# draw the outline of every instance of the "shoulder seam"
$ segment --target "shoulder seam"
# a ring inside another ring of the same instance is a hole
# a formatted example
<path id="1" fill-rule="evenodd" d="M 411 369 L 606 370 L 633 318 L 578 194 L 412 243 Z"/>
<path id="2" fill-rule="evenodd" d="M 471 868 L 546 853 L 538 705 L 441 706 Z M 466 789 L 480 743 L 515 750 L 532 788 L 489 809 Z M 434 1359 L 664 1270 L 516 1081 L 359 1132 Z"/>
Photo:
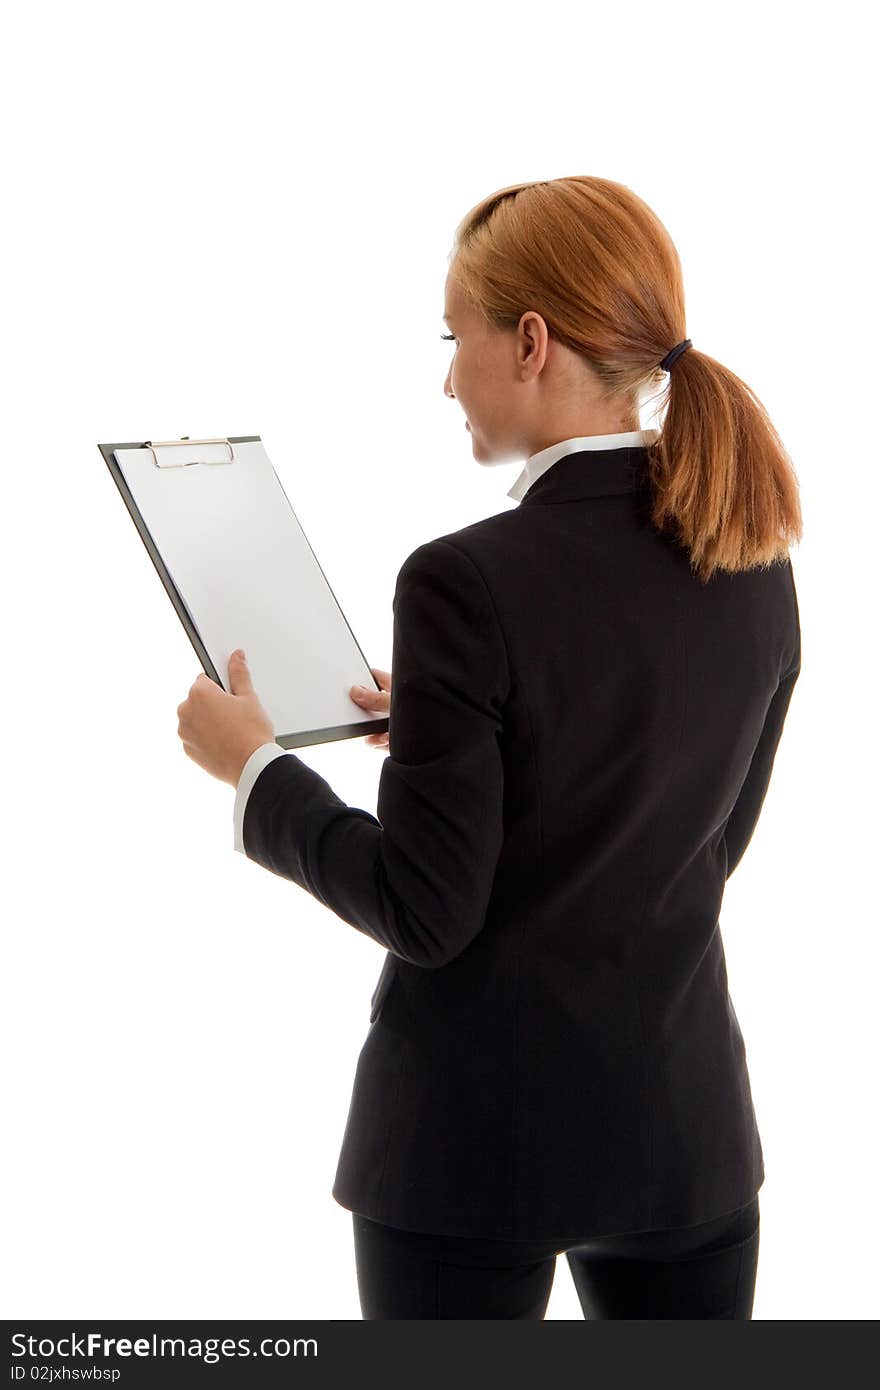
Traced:
<path id="1" fill-rule="evenodd" d="M 502 643 L 507 671 L 508 692 L 512 685 L 512 676 L 509 647 L 504 629 L 500 619 L 494 599 L 482 573 L 478 565 L 466 551 L 445 538 L 437 538 L 434 543 L 445 546 L 466 559 L 478 577 L 486 594 Z"/>

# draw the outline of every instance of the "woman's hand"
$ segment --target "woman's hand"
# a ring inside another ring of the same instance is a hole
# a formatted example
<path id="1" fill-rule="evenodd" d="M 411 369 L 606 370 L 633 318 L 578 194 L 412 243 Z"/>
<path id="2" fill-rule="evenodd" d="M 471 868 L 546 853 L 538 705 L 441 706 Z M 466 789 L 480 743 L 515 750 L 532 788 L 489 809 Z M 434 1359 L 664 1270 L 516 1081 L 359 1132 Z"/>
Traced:
<path id="1" fill-rule="evenodd" d="M 391 673 L 377 668 L 370 668 L 372 674 L 382 689 L 377 692 L 357 686 L 350 687 L 350 698 L 362 709 L 372 713 L 390 715 Z M 389 745 L 389 732 L 385 731 L 366 735 L 365 741 L 378 748 L 387 749 Z"/>
<path id="2" fill-rule="evenodd" d="M 231 692 L 227 692 L 202 672 L 194 682 L 186 700 L 178 706 L 178 731 L 185 753 L 202 768 L 215 777 L 236 787 L 245 764 L 256 748 L 275 739 L 272 721 L 256 695 L 244 653 L 239 649 L 230 656 L 228 664 Z"/>

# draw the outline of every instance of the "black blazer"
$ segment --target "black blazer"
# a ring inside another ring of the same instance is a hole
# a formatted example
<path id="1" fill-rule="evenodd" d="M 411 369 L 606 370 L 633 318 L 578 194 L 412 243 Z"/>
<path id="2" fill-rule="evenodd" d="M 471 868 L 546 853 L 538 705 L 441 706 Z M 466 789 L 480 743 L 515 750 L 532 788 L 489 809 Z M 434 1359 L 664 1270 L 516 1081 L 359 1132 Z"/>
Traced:
<path id="1" fill-rule="evenodd" d="M 381 766 L 376 816 L 347 804 L 294 753 L 274 759 L 258 776 L 245 807 L 242 836 L 247 857 L 303 887 L 345 921 L 388 948 L 359 1058 L 332 1195 L 342 1206 L 400 1228 L 509 1239 L 570 1238 L 698 1223 L 750 1202 L 765 1176 L 743 1041 L 729 993 L 719 917 L 725 882 L 744 854 L 761 808 L 800 661 L 799 615 L 790 561 L 735 575 L 717 573 L 706 586 L 692 576 L 685 553 L 647 523 L 646 450 L 641 447 L 566 454 L 533 483 L 518 506 L 421 545 L 404 561 L 395 588 L 389 754 Z"/>

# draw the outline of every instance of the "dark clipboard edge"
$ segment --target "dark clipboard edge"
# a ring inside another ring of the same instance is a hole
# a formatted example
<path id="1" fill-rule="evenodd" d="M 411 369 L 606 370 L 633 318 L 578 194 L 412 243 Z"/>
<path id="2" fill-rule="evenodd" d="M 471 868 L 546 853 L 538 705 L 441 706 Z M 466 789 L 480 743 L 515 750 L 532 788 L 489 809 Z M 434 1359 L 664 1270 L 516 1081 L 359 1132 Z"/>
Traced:
<path id="1" fill-rule="evenodd" d="M 99 449 L 157 572 L 206 674 L 221 687 L 225 687 L 190 617 L 189 612 L 160 555 L 114 455 L 116 449 L 144 449 L 145 442 L 98 444 Z M 275 735 L 275 741 L 285 750 L 387 731 L 389 724 L 388 716 L 324 729 L 307 731 L 294 735 Z M 306 541 L 368 670 L 369 664 L 306 536 Z M 260 436 L 228 436 L 229 443 L 262 442 Z M 289 505 L 289 499 L 279 479 L 279 485 Z M 377 691 L 381 689 L 370 672 Z"/>

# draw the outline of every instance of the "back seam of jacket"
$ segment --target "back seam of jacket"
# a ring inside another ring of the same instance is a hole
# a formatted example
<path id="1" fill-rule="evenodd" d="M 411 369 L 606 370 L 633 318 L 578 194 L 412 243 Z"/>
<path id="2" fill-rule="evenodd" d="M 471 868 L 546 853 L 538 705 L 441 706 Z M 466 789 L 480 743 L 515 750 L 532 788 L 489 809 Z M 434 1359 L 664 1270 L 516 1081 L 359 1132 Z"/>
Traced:
<path id="1" fill-rule="evenodd" d="M 655 1125 L 649 1071 L 650 1057 L 644 1027 L 644 1015 L 641 1003 L 638 981 L 634 981 L 642 1042 L 643 1064 L 648 1102 L 649 1148 L 649 1181 L 650 1205 L 647 1220 L 648 1225 L 653 1224 L 655 1191 L 654 1182 L 654 1137 Z M 681 715 L 675 752 L 670 762 L 670 769 L 659 805 L 664 803 L 674 776 L 686 724 L 688 701 L 687 668 L 687 651 L 680 612 L 677 627 L 681 664 L 682 688 Z M 647 869 L 645 876 L 642 910 L 635 935 L 635 942 L 639 941 L 647 912 L 650 885 L 659 819 L 659 813 L 656 819 L 649 852 L 646 857 Z"/>

